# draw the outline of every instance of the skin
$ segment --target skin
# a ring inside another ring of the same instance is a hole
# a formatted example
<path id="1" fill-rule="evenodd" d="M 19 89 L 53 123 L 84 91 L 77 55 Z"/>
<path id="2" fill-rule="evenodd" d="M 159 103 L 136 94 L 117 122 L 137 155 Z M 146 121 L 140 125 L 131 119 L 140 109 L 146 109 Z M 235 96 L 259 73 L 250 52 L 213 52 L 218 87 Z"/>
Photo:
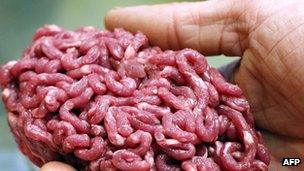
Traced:
<path id="1" fill-rule="evenodd" d="M 77 170 L 68 165 L 60 162 L 54 161 L 52 162 L 50 162 L 41 167 L 40 171 L 75 171 Z"/>
<path id="2" fill-rule="evenodd" d="M 121 27 L 134 33 L 139 30 L 147 35 L 152 45 L 156 45 L 164 49 L 172 49 L 193 48 L 205 55 L 214 55 L 223 54 L 229 56 L 237 56 L 241 57 L 240 65 L 233 69 L 226 66 L 226 72 L 233 73 L 229 77 L 232 81 L 240 86 L 249 102 L 258 128 L 262 130 L 264 138 L 271 152 L 272 159 L 269 170 L 304 170 L 304 163 L 297 167 L 281 167 L 281 161 L 283 157 L 299 157 L 304 160 L 304 82 L 304 62 L 303 58 L 304 50 L 304 0 L 214 0 L 204 2 L 181 3 L 147 6 L 141 6 L 115 9 L 108 12 L 105 21 L 106 27 L 111 30 L 117 27 Z"/>

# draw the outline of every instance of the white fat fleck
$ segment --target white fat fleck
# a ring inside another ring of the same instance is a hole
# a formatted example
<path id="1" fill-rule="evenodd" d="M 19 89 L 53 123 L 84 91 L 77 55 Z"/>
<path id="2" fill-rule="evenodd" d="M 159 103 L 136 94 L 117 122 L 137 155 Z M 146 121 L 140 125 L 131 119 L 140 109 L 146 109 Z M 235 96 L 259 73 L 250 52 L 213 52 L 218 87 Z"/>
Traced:
<path id="1" fill-rule="evenodd" d="M 244 131 L 244 141 L 248 141 L 246 142 L 253 144 L 251 143 L 255 143 L 254 142 L 252 135 L 247 131 Z"/>
<path id="2" fill-rule="evenodd" d="M 65 144 L 67 148 L 71 149 L 72 147 L 72 146 L 69 142 L 65 142 L 67 143 Z"/>
<path id="3" fill-rule="evenodd" d="M 96 29 L 92 26 L 85 26 L 87 27 L 83 27 L 82 30 L 87 31 L 92 31 Z"/>
<path id="4" fill-rule="evenodd" d="M 49 104 L 50 102 L 51 104 L 51 97 L 50 96 L 46 96 L 45 99 L 45 103 Z"/>
<path id="5" fill-rule="evenodd" d="M 124 54 L 125 58 L 127 59 L 135 56 L 136 52 L 134 48 L 133 47 L 129 45 L 126 50 Z"/>
<path id="6" fill-rule="evenodd" d="M 139 58 L 141 58 L 145 57 L 145 53 L 141 52 L 139 52 L 138 55 Z"/>
<path id="7" fill-rule="evenodd" d="M 124 143 L 124 138 L 117 134 L 115 136 L 117 144 L 118 145 L 123 145 Z"/>
<path id="8" fill-rule="evenodd" d="M 55 94 L 55 90 L 49 90 L 49 91 L 45 98 L 45 102 L 48 104 L 52 102 L 52 96 L 51 95 Z"/>
<path id="9" fill-rule="evenodd" d="M 196 101 L 195 100 L 190 98 L 190 100 L 189 98 L 190 103 L 194 105 Z"/>
<path id="10" fill-rule="evenodd" d="M 5 98 L 9 97 L 10 93 L 10 90 L 7 88 L 5 88 L 2 93 L 3 97 Z"/>
<path id="11" fill-rule="evenodd" d="M 85 65 L 81 67 L 81 72 L 85 74 L 89 74 L 90 73 L 90 69 L 89 65 Z"/>
<path id="12" fill-rule="evenodd" d="M 53 25 L 47 25 L 47 27 L 51 30 L 56 31 L 60 31 L 61 30 L 57 25 L 51 24 Z"/>
<path id="13" fill-rule="evenodd" d="M 209 74 L 206 73 L 208 72 L 204 72 L 204 77 L 208 79 L 209 81 L 211 79 Z"/>
<path id="14" fill-rule="evenodd" d="M 18 61 L 14 60 L 9 62 L 5 65 L 11 66 L 15 65 L 17 62 Z"/>
<path id="15" fill-rule="evenodd" d="M 71 47 L 73 48 L 69 48 L 66 50 L 67 54 L 72 52 L 77 50 L 76 49 L 75 47 Z"/>
<path id="16" fill-rule="evenodd" d="M 223 153 L 226 154 L 228 153 L 228 150 L 232 144 L 229 142 L 224 146 Z"/>
<path id="17" fill-rule="evenodd" d="M 48 80 L 47 79 L 46 74 L 40 74 L 39 80 L 44 81 Z"/>
<path id="18" fill-rule="evenodd" d="M 190 73 L 191 72 L 187 72 L 184 74 L 191 76 L 192 78 L 196 83 L 196 84 L 201 85 L 204 89 L 208 89 L 207 88 L 206 82 L 205 84 L 204 82 L 199 76 L 195 76 Z"/>
<path id="19" fill-rule="evenodd" d="M 152 90 L 153 93 L 156 94 L 158 93 L 157 89 Z"/>
<path id="20" fill-rule="evenodd" d="M 160 72 L 163 74 L 169 72 L 171 68 L 168 66 L 167 66 Z"/>
<path id="21" fill-rule="evenodd" d="M 197 77 L 199 78 L 195 77 L 194 78 L 198 84 L 199 83 L 204 89 L 207 89 L 206 83 L 204 83 L 204 82 L 201 78 Z"/>
<path id="22" fill-rule="evenodd" d="M 148 104 L 144 102 L 142 102 L 138 104 L 138 108 L 142 110 L 143 109 L 148 106 Z"/>
<path id="23" fill-rule="evenodd" d="M 241 152 L 237 151 L 232 153 L 235 159 L 236 158 L 241 158 L 242 154 Z"/>
<path id="24" fill-rule="evenodd" d="M 176 140 L 172 139 L 167 139 L 166 142 L 167 145 L 176 145 L 180 143 Z"/>

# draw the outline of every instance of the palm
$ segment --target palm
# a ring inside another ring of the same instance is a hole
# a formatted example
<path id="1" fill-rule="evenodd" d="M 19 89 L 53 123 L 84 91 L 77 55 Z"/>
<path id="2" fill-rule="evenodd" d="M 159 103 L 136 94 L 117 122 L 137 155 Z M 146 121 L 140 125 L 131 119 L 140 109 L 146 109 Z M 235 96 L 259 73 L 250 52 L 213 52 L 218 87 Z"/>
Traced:
<path id="1" fill-rule="evenodd" d="M 304 40 L 304 13 L 299 9 L 303 8 L 303 2 L 296 3 L 285 5 L 283 10 L 277 11 L 271 11 L 275 14 L 267 14 L 263 11 L 258 11 L 265 14 L 258 27 L 254 28 L 248 37 L 248 47 L 243 54 L 240 66 L 235 75 L 235 82 L 242 88 L 252 107 L 252 111 L 255 117 L 258 126 L 268 132 L 265 136 L 272 152 L 273 157 L 278 160 L 273 162 L 281 166 L 280 160 L 284 157 L 303 157 L 304 141 L 300 139 L 304 139 L 304 106 L 302 103 L 304 99 L 304 88 L 303 90 L 304 81 L 303 77 L 304 73 L 304 63 L 302 55 L 304 51 L 301 45 Z"/>
<path id="2" fill-rule="evenodd" d="M 302 89 L 304 82 L 303 76 L 304 74 L 304 62 L 302 56 L 304 51 L 301 45 L 304 40 L 304 13 L 296 10 L 300 7 L 291 6 L 287 6 L 291 9 L 285 9 L 271 16 L 264 18 L 261 25 L 254 29 L 249 36 L 249 44 L 243 55 L 240 68 L 235 77 L 236 81 L 241 87 L 251 103 L 253 111 L 256 117 L 258 125 L 272 132 L 276 133 L 300 138 L 304 138 L 304 130 L 304 126 L 300 121 L 304 121 L 304 105 L 301 103 L 304 99 L 304 89 Z M 300 17 L 303 22 L 298 23 Z"/>

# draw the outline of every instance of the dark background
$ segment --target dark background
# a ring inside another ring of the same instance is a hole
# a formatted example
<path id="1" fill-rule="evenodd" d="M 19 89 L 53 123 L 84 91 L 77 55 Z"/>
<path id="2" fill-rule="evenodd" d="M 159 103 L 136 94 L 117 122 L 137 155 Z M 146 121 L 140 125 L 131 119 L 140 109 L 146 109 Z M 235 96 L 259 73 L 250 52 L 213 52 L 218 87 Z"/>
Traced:
<path id="1" fill-rule="evenodd" d="M 31 37 L 37 28 L 46 24 L 56 24 L 71 29 L 75 29 L 81 26 L 85 26 L 90 25 L 101 28 L 104 28 L 103 19 L 108 10 L 115 7 L 129 6 L 143 4 L 169 3 L 174 1 L 170 0 L 92 0 L 0 0 L 0 64 L 4 63 L 10 60 L 19 58 L 23 50 L 31 41 Z M 0 107 L 0 170 L 7 171 L 13 170 L 20 171 L 36 170 L 24 156 L 16 149 L 16 145 L 11 135 L 6 121 L 5 110 L 1 100 Z M 217 67 L 232 60 L 231 58 L 217 57 L 208 58 L 209 64 Z"/>

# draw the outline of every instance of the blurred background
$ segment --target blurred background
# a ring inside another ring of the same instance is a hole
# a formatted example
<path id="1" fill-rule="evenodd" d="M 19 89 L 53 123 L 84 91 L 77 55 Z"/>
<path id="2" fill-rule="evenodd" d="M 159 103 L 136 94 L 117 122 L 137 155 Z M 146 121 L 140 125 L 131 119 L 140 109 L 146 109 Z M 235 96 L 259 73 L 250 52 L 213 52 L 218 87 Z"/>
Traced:
<path id="1" fill-rule="evenodd" d="M 46 24 L 54 24 L 71 29 L 75 29 L 79 27 L 91 25 L 100 28 L 104 28 L 103 19 L 109 9 L 116 7 L 130 6 L 134 5 L 164 3 L 177 2 L 179 1 L 167 0 L 88 0 L 90 1 L 84 0 L 0 0 L 0 64 L 4 63 L 10 60 L 19 58 L 22 52 L 31 41 L 31 37 L 37 28 Z M 5 110 L 1 100 L 0 107 L 0 170 L 7 171 L 24 171 L 37 170 L 18 150 L 7 125 Z M 216 67 L 220 66 L 234 59 L 221 56 L 216 56 L 208 59 L 209 64 Z"/>

